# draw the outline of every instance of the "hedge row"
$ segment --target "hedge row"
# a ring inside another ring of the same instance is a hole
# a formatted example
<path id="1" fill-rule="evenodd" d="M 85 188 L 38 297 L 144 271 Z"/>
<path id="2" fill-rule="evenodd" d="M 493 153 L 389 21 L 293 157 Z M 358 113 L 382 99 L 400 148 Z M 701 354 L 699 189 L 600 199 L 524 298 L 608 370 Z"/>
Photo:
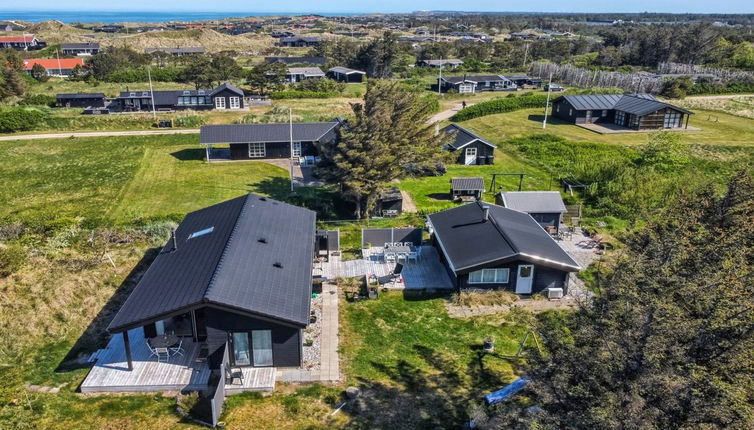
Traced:
<path id="1" fill-rule="evenodd" d="M 718 85 L 702 83 L 696 83 L 691 88 L 686 91 L 686 95 L 718 94 L 754 93 L 754 84 L 738 83 L 730 83 L 726 85 Z"/>
<path id="2" fill-rule="evenodd" d="M 524 109 L 541 107 L 544 108 L 546 101 L 546 95 L 529 95 L 525 96 L 510 97 L 495 99 L 478 103 L 472 106 L 466 108 L 460 111 L 449 119 L 455 122 L 463 121 L 483 116 L 514 111 Z"/>
<path id="3" fill-rule="evenodd" d="M 37 127 L 45 118 L 45 113 L 35 109 L 13 108 L 0 110 L 0 132 L 13 132 L 31 130 Z"/>
<path id="4" fill-rule="evenodd" d="M 269 95 L 271 99 L 291 99 L 314 98 L 327 98 L 334 97 L 335 94 L 328 92 L 304 91 L 297 91 L 293 90 L 291 91 L 283 91 L 273 92 Z"/>

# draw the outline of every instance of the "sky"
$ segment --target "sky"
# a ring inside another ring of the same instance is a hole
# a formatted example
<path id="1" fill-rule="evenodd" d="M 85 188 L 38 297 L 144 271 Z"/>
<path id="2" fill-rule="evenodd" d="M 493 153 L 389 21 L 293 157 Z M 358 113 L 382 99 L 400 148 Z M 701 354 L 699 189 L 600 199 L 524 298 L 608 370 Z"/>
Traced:
<path id="1" fill-rule="evenodd" d="M 597 2 L 593 0 L 541 0 L 535 3 L 531 2 L 496 0 L 409 0 L 353 1 L 349 2 L 335 1 L 328 2 L 307 0 L 278 0 L 271 2 L 240 0 L 222 0 L 209 3 L 205 0 L 137 0 L 102 2 L 93 2 L 89 0 L 37 0 L 23 6 L 20 1 L 0 0 L 0 10 L 33 11 L 67 10 L 72 11 L 155 11 L 184 12 L 233 12 L 249 14 L 275 12 L 298 13 L 310 12 L 331 13 L 372 13 L 376 12 L 391 13 L 411 12 L 419 10 L 448 10 L 518 12 L 646 12 L 699 13 L 754 13 L 754 3 L 750 0 L 637 0 L 618 2 Z"/>

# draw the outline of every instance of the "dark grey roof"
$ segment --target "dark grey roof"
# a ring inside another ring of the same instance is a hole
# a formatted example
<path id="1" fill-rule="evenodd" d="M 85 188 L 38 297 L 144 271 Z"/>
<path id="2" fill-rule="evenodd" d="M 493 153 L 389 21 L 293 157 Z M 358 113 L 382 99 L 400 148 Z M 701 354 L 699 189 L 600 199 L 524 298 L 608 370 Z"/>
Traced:
<path id="1" fill-rule="evenodd" d="M 101 98 L 105 98 L 105 93 L 60 93 L 56 95 L 56 99 L 80 99 Z"/>
<path id="2" fill-rule="evenodd" d="M 220 92 L 224 90 L 228 90 L 242 96 L 244 95 L 243 91 L 240 89 L 227 82 L 224 82 L 224 83 L 210 91 L 209 95 L 211 96 Z"/>
<path id="3" fill-rule="evenodd" d="M 301 75 L 313 77 L 321 76 L 325 76 L 325 73 L 318 67 L 289 67 L 287 73 L 290 75 Z"/>
<path id="4" fill-rule="evenodd" d="M 101 44 L 97 43 L 62 43 L 61 45 L 61 49 L 65 50 L 66 49 L 99 49 Z"/>
<path id="5" fill-rule="evenodd" d="M 441 129 L 446 133 L 455 135 L 453 141 L 448 144 L 448 148 L 455 150 L 462 148 L 471 143 L 477 140 L 484 144 L 496 149 L 497 146 L 485 140 L 462 126 L 455 124 L 451 124 Z"/>
<path id="6" fill-rule="evenodd" d="M 316 214 L 312 211 L 256 195 L 249 194 L 188 214 L 176 230 L 177 249 L 173 249 L 172 240 L 168 242 L 146 272 L 108 327 L 111 332 L 138 326 L 171 314 L 210 304 L 249 314 L 272 318 L 298 326 L 308 324 Z M 189 239 L 191 234 L 212 227 L 212 232 Z"/>
<path id="7" fill-rule="evenodd" d="M 169 105 L 176 105 L 179 96 L 210 96 L 211 90 L 160 90 L 158 91 L 153 91 L 154 104 L 158 106 Z M 123 99 L 151 99 L 152 97 L 149 91 L 121 91 L 118 98 Z M 135 94 L 131 97 L 131 93 Z"/>
<path id="8" fill-rule="evenodd" d="M 478 76 L 453 76 L 443 77 L 442 79 L 450 83 L 455 84 L 459 84 L 465 82 L 471 82 L 476 83 L 489 81 L 494 82 L 498 81 L 503 82 L 510 80 L 504 76 L 500 75 L 480 75 Z"/>
<path id="9" fill-rule="evenodd" d="M 451 179 L 451 188 L 454 190 L 484 190 L 484 182 L 483 178 L 479 177 L 455 177 Z"/>
<path id="10" fill-rule="evenodd" d="M 337 66 L 329 69 L 328 72 L 331 72 L 343 74 L 365 74 L 365 72 L 357 70 L 344 67 Z"/>
<path id="11" fill-rule="evenodd" d="M 288 123 L 271 123 L 267 124 L 240 124 L 218 125 L 205 125 L 200 128 L 200 144 L 206 144 L 263 142 L 286 142 L 290 140 L 290 127 Z M 333 131 L 341 124 L 337 119 L 330 122 L 304 123 L 293 123 L 293 141 L 318 141 Z"/>
<path id="12" fill-rule="evenodd" d="M 504 207 L 526 213 L 565 213 L 566 209 L 559 191 L 507 191 L 500 193 Z"/>
<path id="13" fill-rule="evenodd" d="M 297 64 L 304 64 L 323 65 L 327 63 L 327 57 L 319 57 L 307 56 L 305 57 L 265 57 L 265 61 L 269 63 Z"/>
<path id="14" fill-rule="evenodd" d="M 279 40 L 283 43 L 290 43 L 302 41 L 304 42 L 313 43 L 321 42 L 323 39 L 319 37 L 307 36 L 291 36 L 287 37 L 284 37 Z"/>
<path id="15" fill-rule="evenodd" d="M 459 59 L 423 59 L 425 60 L 420 60 L 421 63 L 424 63 L 428 65 L 437 66 L 449 64 L 454 65 L 458 65 L 463 64 L 463 61 Z"/>
<path id="16" fill-rule="evenodd" d="M 428 218 L 435 235 L 446 255 L 453 270 L 457 272 L 467 272 L 491 263 L 502 263 L 519 260 L 567 271 L 580 271 L 578 263 L 559 246 L 554 240 L 530 215 L 488 203 L 476 202 L 432 214 Z M 489 207 L 489 221 L 483 221 L 484 206 Z"/>
<path id="17" fill-rule="evenodd" d="M 645 115 L 667 107 L 689 114 L 694 113 L 679 107 L 659 101 L 653 96 L 649 94 L 597 94 L 593 95 L 567 95 L 559 97 L 555 100 L 565 99 L 575 110 L 605 110 L 614 109 L 637 115 Z"/>

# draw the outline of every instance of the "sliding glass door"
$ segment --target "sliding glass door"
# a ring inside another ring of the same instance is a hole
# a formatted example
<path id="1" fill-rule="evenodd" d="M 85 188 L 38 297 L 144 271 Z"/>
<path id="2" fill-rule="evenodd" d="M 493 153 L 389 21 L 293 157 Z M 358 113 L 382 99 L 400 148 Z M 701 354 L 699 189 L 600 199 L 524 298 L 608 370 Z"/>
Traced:
<path id="1" fill-rule="evenodd" d="M 234 364 L 238 366 L 250 366 L 265 367 L 273 365 L 271 330 L 254 330 L 250 332 L 236 332 L 232 333 L 232 347 Z M 249 338 L 251 336 L 251 343 Z"/>
<path id="2" fill-rule="evenodd" d="M 253 356 L 254 366 L 273 366 L 271 330 L 252 330 Z"/>

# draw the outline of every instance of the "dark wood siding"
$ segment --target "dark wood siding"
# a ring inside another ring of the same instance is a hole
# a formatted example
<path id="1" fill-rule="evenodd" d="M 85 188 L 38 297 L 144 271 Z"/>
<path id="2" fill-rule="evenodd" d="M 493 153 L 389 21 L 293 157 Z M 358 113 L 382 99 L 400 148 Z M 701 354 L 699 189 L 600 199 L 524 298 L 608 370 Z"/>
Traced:
<path id="1" fill-rule="evenodd" d="M 532 294 L 540 293 L 549 288 L 556 287 L 566 288 L 566 283 L 569 272 L 538 265 L 534 264 L 534 278 L 532 284 Z M 482 268 L 509 268 L 509 282 L 506 284 L 469 284 L 468 279 L 468 270 L 458 274 L 458 284 L 460 288 L 481 288 L 485 289 L 494 288 L 500 288 L 515 292 L 516 286 L 518 266 L 522 264 L 533 264 L 525 261 L 515 261 L 502 264 L 492 264 Z"/>
<path id="2" fill-rule="evenodd" d="M 230 109 L 230 97 L 239 97 L 240 109 L 244 108 L 244 99 L 243 95 L 240 95 L 228 89 L 225 89 L 213 95 L 212 104 L 211 108 L 215 108 L 215 103 L 214 99 L 220 97 L 225 99 L 225 110 Z"/>
<path id="3" fill-rule="evenodd" d="M 457 150 L 458 154 L 456 161 L 460 164 L 465 164 L 465 160 L 466 148 L 473 147 L 477 149 L 477 159 L 476 164 L 494 164 L 494 148 L 491 147 L 477 140 L 470 144 Z M 493 157 L 492 159 L 488 159 L 489 156 Z M 480 157 L 484 157 L 484 160 L 481 160 Z"/>
<path id="4" fill-rule="evenodd" d="M 249 158 L 249 144 L 230 144 L 231 159 L 235 160 L 256 159 L 290 158 L 290 142 L 265 142 L 265 157 L 259 157 Z M 306 141 L 301 143 L 301 147 L 302 155 L 310 155 L 315 156 L 319 154 L 314 142 Z"/>
<path id="5" fill-rule="evenodd" d="M 564 99 L 554 101 L 552 109 L 552 116 L 572 123 L 576 123 L 577 111 Z"/>
<path id="6" fill-rule="evenodd" d="M 266 330 L 271 330 L 272 334 L 273 363 L 274 367 L 300 367 L 302 358 L 301 353 L 302 344 L 300 329 L 279 324 L 273 322 L 249 317 L 215 308 L 206 308 L 205 313 L 207 341 L 210 356 L 215 357 L 227 340 L 230 332 L 237 331 Z"/>
<path id="7" fill-rule="evenodd" d="M 61 107 L 77 108 L 96 107 L 104 107 L 105 103 L 105 98 L 78 98 L 76 99 L 58 99 L 58 105 Z"/>

